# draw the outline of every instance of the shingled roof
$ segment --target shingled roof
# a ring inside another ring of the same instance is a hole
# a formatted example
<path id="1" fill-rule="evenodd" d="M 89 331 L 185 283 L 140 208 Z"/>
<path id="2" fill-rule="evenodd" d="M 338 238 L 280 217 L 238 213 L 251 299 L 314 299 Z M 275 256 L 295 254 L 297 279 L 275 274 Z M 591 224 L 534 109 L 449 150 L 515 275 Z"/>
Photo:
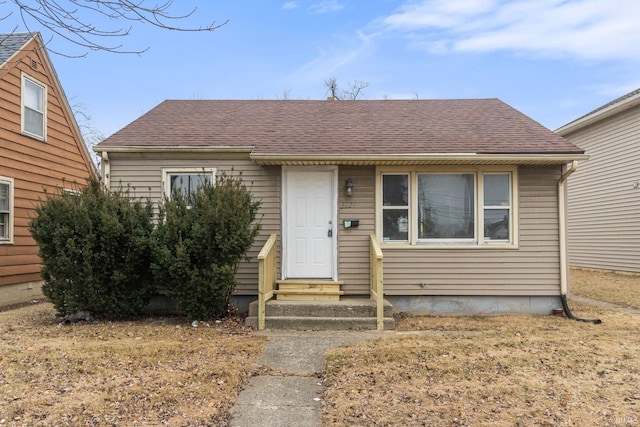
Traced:
<path id="1" fill-rule="evenodd" d="M 9 59 L 18 51 L 30 40 L 35 36 L 30 33 L 0 33 L 0 65 L 2 65 Z"/>
<path id="2" fill-rule="evenodd" d="M 235 101 L 229 100 L 167 100 L 114 134 L 96 147 L 97 151 L 111 151 L 115 148 L 136 147 L 140 149 L 164 147 L 202 148 L 207 147 L 232 147 L 251 149 L 253 155 L 320 155 L 337 156 L 439 154 L 510 154 L 517 155 L 582 154 L 584 151 L 498 99 L 474 99 L 470 100 L 390 100 L 368 101 L 268 100 Z"/>

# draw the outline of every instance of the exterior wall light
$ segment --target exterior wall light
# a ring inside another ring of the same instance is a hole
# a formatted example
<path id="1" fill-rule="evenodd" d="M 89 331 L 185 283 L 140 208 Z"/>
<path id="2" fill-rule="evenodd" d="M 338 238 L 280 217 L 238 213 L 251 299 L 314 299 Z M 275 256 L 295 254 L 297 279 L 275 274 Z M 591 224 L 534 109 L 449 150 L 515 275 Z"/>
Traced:
<path id="1" fill-rule="evenodd" d="M 351 178 L 347 178 L 345 182 L 345 195 L 350 197 L 351 196 L 353 195 L 353 184 Z"/>

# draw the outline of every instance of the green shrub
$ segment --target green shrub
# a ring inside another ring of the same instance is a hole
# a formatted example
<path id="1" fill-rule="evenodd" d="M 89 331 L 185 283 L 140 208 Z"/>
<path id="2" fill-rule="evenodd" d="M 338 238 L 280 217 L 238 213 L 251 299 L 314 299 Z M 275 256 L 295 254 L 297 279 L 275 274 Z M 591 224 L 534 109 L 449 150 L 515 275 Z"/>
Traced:
<path id="1" fill-rule="evenodd" d="M 48 197 L 36 210 L 36 215 L 30 224 L 31 234 L 39 246 L 39 254 L 42 260 L 43 293 L 54 304 L 59 316 L 65 316 L 83 310 L 89 311 L 93 317 L 101 319 L 121 319 L 139 315 L 154 291 L 150 267 L 152 254 L 153 212 L 152 203 L 131 199 L 127 191 L 108 192 L 95 177 L 77 194 L 65 192 Z"/>
<path id="2" fill-rule="evenodd" d="M 229 311 L 231 296 L 236 287 L 235 274 L 239 263 L 244 260 L 261 228 L 255 220 L 261 202 L 255 201 L 243 182 L 241 176 L 232 176 L 221 173 L 215 183 L 204 183 L 191 195 L 175 192 L 170 200 L 166 198 L 160 208 L 159 220 L 156 232 L 156 248 L 153 267 L 156 283 L 164 288 L 173 302 L 191 320 L 224 317 Z"/>

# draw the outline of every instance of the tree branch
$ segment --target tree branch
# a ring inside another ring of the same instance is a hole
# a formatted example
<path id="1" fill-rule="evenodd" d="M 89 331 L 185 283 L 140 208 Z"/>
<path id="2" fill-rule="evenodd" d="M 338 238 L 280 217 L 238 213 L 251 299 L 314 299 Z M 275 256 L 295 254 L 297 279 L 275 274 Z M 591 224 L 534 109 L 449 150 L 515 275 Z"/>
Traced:
<path id="1" fill-rule="evenodd" d="M 148 24 L 165 30 L 187 32 L 209 32 L 214 31 L 225 25 L 228 21 L 218 24 L 214 21 L 208 25 L 191 27 L 182 26 L 178 23 L 194 16 L 197 11 L 197 6 L 185 13 L 173 13 L 174 4 L 173 0 L 147 7 L 144 0 L 1 0 L 0 4 L 14 5 L 15 10 L 8 12 L 0 21 L 6 20 L 17 11 L 24 26 L 27 31 L 47 29 L 53 33 L 52 37 L 60 37 L 71 43 L 91 51 L 105 51 L 115 53 L 131 53 L 140 54 L 149 49 L 133 50 L 124 49 L 123 44 L 106 42 L 112 38 L 121 39 L 129 36 L 134 25 L 139 24 Z M 120 24 L 127 21 L 132 22 L 128 27 Z M 107 24 L 94 24 L 106 19 Z M 52 50 L 52 52 L 67 56 L 68 55 Z"/>

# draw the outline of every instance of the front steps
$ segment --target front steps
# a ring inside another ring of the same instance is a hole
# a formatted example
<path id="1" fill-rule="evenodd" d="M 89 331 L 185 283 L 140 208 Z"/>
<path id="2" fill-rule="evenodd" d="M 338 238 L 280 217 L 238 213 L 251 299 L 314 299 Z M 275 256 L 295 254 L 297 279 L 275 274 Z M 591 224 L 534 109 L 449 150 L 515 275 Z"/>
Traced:
<path id="1" fill-rule="evenodd" d="M 343 297 L 339 300 L 329 301 L 300 300 L 294 301 L 280 299 L 267 301 L 265 323 L 267 329 L 321 330 L 376 330 L 376 306 L 374 300 L 367 298 Z M 385 299 L 384 304 L 384 330 L 395 330 L 395 321 L 392 314 L 393 306 Z M 258 325 L 258 302 L 254 301 L 249 306 L 249 314 L 246 320 L 246 325 L 256 329 Z"/>
<path id="2" fill-rule="evenodd" d="M 298 279 L 296 280 L 277 280 L 278 289 L 273 291 L 277 300 L 286 301 L 339 301 L 344 292 L 339 289 L 343 283 L 342 281 L 312 280 Z"/>

